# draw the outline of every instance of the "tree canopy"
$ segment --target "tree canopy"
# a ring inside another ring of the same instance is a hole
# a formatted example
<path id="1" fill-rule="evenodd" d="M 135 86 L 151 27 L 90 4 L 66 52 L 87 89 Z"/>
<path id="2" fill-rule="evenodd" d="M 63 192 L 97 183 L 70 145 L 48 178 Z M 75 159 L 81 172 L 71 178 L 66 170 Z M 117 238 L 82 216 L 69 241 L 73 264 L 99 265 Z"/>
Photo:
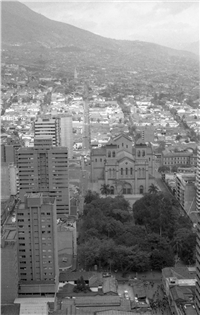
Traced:
<path id="1" fill-rule="evenodd" d="M 159 190 L 157 186 L 152 183 L 149 187 L 149 188 L 148 192 L 154 194 L 158 193 Z"/>
<path id="2" fill-rule="evenodd" d="M 163 173 L 161 172 L 165 173 L 170 171 L 170 168 L 168 166 L 162 165 L 164 166 L 160 166 L 158 169 L 158 172 Z"/>
<path id="3" fill-rule="evenodd" d="M 101 186 L 100 190 L 102 195 L 106 195 L 106 196 L 110 194 L 110 186 L 108 184 L 105 184 L 101 185 Z"/>
<path id="4" fill-rule="evenodd" d="M 152 185 L 152 193 L 145 194 L 143 198 L 135 202 L 131 210 L 129 203 L 121 195 L 114 198 L 109 196 L 102 198 L 92 192 L 88 192 L 89 197 L 86 201 L 81 219 L 82 220 L 79 232 L 79 239 L 78 254 L 80 262 L 85 269 L 92 268 L 96 265 L 100 268 L 104 268 L 114 270 L 120 270 L 124 274 L 131 271 L 136 271 L 140 272 L 152 269 L 159 270 L 165 267 L 174 265 L 174 258 L 177 253 L 184 263 L 194 262 L 195 242 L 195 235 L 191 230 L 191 224 L 186 217 L 180 216 L 175 199 L 155 190 Z"/>
<path id="5" fill-rule="evenodd" d="M 98 199 L 99 195 L 99 194 L 90 190 L 88 190 L 85 196 L 84 202 L 87 204 L 88 204 L 92 201 Z"/>
<path id="6" fill-rule="evenodd" d="M 133 212 L 135 220 L 135 223 L 141 225 L 145 226 L 145 227 L 148 232 L 152 232 L 169 237 L 172 237 L 174 230 L 175 226 L 175 222 L 177 218 L 177 214 L 173 210 L 173 199 L 167 196 L 162 193 L 156 194 L 147 194 L 133 205 Z"/>

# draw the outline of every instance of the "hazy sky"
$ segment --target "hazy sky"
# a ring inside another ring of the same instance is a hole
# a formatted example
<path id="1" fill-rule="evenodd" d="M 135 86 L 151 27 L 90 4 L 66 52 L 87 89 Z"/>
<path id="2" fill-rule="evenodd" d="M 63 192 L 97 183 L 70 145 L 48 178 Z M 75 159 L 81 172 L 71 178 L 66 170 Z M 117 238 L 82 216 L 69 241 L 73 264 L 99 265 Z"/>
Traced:
<path id="1" fill-rule="evenodd" d="M 90 1 L 84 0 L 80 1 L 70 0 L 65 0 L 57 2 L 39 1 L 32 2 L 24 0 L 23 3 L 33 10 L 51 19 L 64 22 L 90 31 L 103 36 L 117 39 L 140 40 L 158 43 L 164 45 L 177 48 L 183 43 L 188 43 L 199 40 L 199 1 L 164 1 L 160 0 L 156 1 L 111 1 L 96 0 Z"/>

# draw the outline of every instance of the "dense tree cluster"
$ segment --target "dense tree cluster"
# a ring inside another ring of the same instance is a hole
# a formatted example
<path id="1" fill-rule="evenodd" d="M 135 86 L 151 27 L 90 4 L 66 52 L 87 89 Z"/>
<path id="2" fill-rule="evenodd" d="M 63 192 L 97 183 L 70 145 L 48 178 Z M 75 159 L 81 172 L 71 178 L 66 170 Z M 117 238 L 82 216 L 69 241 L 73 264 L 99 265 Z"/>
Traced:
<path id="1" fill-rule="evenodd" d="M 164 267 L 174 265 L 174 260 L 176 253 L 186 263 L 194 263 L 195 239 L 195 235 L 191 230 L 191 225 L 187 218 L 179 215 L 176 209 L 176 201 L 156 191 L 152 185 L 151 192 L 136 202 L 131 210 L 129 203 L 125 200 L 123 196 L 100 198 L 98 194 L 90 191 L 86 194 L 84 211 L 80 220 L 78 253 L 80 264 L 86 269 L 92 268 L 96 265 L 100 268 L 106 269 L 119 270 L 125 273 L 132 271 L 139 272 L 153 269 L 158 271 Z"/>
<path id="2" fill-rule="evenodd" d="M 163 253 L 163 257 L 168 254 L 168 258 L 174 256 L 176 253 L 182 261 L 186 264 L 193 264 L 195 260 L 196 234 L 192 230 L 192 225 L 187 216 L 183 216 L 179 214 L 177 201 L 172 197 L 168 197 L 161 193 L 157 193 L 155 194 L 148 194 L 138 201 L 133 205 L 133 209 L 135 224 L 145 227 L 148 234 L 154 233 L 165 241 L 165 245 L 163 246 L 163 250 L 159 249 L 159 254 Z M 154 258 L 157 258 L 158 253 L 154 252 Z M 164 253 L 165 249 L 167 251 Z M 161 262 L 161 256 L 160 259 Z"/>
<path id="3" fill-rule="evenodd" d="M 89 287 L 90 286 L 86 284 L 82 276 L 78 279 L 77 280 L 77 285 L 74 287 L 73 292 L 77 293 L 81 292 L 88 293 L 86 292 L 91 291 Z"/>

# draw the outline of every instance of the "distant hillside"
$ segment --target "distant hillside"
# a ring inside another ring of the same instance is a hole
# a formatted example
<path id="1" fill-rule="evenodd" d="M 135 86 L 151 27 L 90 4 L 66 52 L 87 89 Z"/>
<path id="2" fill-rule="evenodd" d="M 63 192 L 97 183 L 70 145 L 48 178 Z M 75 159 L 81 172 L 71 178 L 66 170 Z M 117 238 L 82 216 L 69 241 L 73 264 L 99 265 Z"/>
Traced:
<path id="1" fill-rule="evenodd" d="M 195 41 L 197 42 L 194 42 L 188 45 L 183 47 L 184 50 L 191 52 L 197 55 L 199 55 L 200 51 L 199 47 L 200 43 L 199 41 Z"/>
<path id="2" fill-rule="evenodd" d="M 151 43 L 136 41 L 115 40 L 103 37 L 81 29 L 68 24 L 51 20 L 33 11 L 23 4 L 16 1 L 3 2 L 1 3 L 2 9 L 2 48 L 6 50 L 3 55 L 3 59 L 5 55 L 10 53 L 10 57 L 13 61 L 30 60 L 37 62 L 38 58 L 43 55 L 45 60 L 51 61 L 57 59 L 59 62 L 65 54 L 70 56 L 70 65 L 78 62 L 87 62 L 99 64 L 112 65 L 140 66 L 149 67 L 161 65 L 164 63 L 171 64 L 171 57 L 193 59 L 197 58 L 193 53 L 177 50 Z"/>
<path id="3" fill-rule="evenodd" d="M 19 2 L 15 1 L 10 1 L 8 2 L 2 2 L 2 43 L 12 44 L 16 43 L 22 44 L 26 44 L 31 43 L 35 45 L 44 45 L 45 47 L 72 46 L 77 46 L 81 48 L 89 49 L 88 44 L 92 45 L 96 45 L 105 46 L 109 44 L 110 40 L 70 25 L 65 23 L 57 22 L 49 19 L 45 17 L 40 14 L 36 13 L 23 4 Z"/>

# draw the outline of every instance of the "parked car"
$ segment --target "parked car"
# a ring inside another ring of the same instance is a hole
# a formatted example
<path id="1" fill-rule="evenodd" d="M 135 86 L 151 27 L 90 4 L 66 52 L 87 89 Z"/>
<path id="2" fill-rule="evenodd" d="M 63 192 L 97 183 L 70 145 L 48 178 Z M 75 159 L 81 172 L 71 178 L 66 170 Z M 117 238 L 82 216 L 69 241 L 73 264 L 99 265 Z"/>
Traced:
<path id="1" fill-rule="evenodd" d="M 104 279 L 106 277 L 111 277 L 111 274 L 108 272 L 104 272 L 103 275 Z"/>
<path id="2" fill-rule="evenodd" d="M 124 293 L 124 297 L 127 299 L 129 299 L 129 294 L 127 290 L 125 290 Z"/>

